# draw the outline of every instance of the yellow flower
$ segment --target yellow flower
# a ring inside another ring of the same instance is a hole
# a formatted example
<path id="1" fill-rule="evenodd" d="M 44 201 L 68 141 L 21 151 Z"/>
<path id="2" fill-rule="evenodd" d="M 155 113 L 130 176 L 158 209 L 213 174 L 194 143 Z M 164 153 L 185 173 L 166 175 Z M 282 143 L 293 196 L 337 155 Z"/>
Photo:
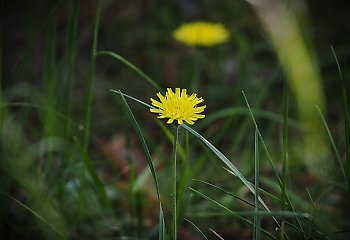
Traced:
<path id="1" fill-rule="evenodd" d="M 149 112 L 157 113 L 159 114 L 158 118 L 170 118 L 166 123 L 170 124 L 175 120 L 177 120 L 178 124 L 183 124 L 184 121 L 191 125 L 197 120 L 206 116 L 198 113 L 203 112 L 207 105 L 199 106 L 196 105 L 204 101 L 202 98 L 198 98 L 194 92 L 192 95 L 187 95 L 187 90 L 185 89 L 176 88 L 174 93 L 171 88 L 167 88 L 167 91 L 164 97 L 161 93 L 156 93 L 161 102 L 155 100 L 151 98 L 151 104 L 157 108 L 151 108 Z"/>
<path id="2" fill-rule="evenodd" d="M 191 46 L 195 46 L 196 45 L 209 47 L 213 45 L 223 43 L 227 41 L 229 37 L 229 33 L 227 29 L 223 25 L 219 23 L 213 23 L 207 22 L 200 21 L 184 24 L 177 28 L 174 32 L 174 38 L 178 41 Z"/>

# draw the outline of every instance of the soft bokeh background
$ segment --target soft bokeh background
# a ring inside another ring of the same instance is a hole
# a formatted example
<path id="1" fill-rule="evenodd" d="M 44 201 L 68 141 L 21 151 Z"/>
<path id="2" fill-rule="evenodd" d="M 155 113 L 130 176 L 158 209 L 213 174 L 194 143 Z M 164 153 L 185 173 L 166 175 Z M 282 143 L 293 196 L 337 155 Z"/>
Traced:
<path id="1" fill-rule="evenodd" d="M 137 239 L 156 239 L 158 235 L 158 208 L 156 194 L 143 151 L 134 131 L 124 112 L 118 95 L 108 90 L 115 89 L 149 103 L 149 97 L 155 97 L 157 90 L 123 63 L 108 56 L 97 56 L 96 61 L 88 151 L 84 151 L 85 125 L 87 110 L 96 1 L 39 1 L 3 1 L 1 9 L 1 53 L 0 170 L 0 239 L 120 239 L 126 237 Z M 277 170 L 281 174 L 283 102 L 284 86 L 289 81 L 288 70 L 279 59 L 279 49 L 274 44 L 263 20 L 266 16 L 256 3 L 261 1 L 159 0 L 136 0 L 124 1 L 102 0 L 97 50 L 109 50 L 121 55 L 148 75 L 162 87 L 184 87 L 196 92 L 205 99 L 207 119 L 198 121 L 194 128 L 221 150 L 249 180 L 254 181 L 254 127 L 242 94 L 243 89 L 253 109 L 262 133 Z M 342 98 L 343 89 L 349 90 L 349 58 L 350 6 L 346 0 L 326 1 L 281 1 L 295 18 L 312 64 L 319 73 L 319 85 L 322 98 L 321 106 L 344 166 L 346 148 Z M 302 128 L 303 121 L 294 88 L 291 86 L 289 117 L 289 162 L 287 184 L 297 210 L 314 215 L 319 221 L 319 230 L 329 229 L 330 237 L 311 231 L 310 236 L 346 239 L 347 233 L 332 234 L 349 230 L 349 196 L 345 189 L 346 183 L 324 128 L 317 130 L 316 138 L 323 142 L 312 151 L 325 153 L 327 157 L 321 163 L 327 174 L 320 177 L 305 156 L 305 133 Z M 192 186 L 233 210 L 248 210 L 248 206 L 224 192 L 192 179 L 199 179 L 216 185 L 242 198 L 253 201 L 246 188 L 233 176 L 225 170 L 212 154 L 190 136 L 188 153 L 190 158 L 180 157 L 179 168 L 180 208 L 179 239 L 202 239 L 200 233 L 183 218 L 191 219 L 211 240 L 215 238 L 212 229 L 225 239 L 252 239 L 252 227 L 241 222 L 231 216 L 222 216 L 220 209 L 187 188 Z M 172 145 L 167 131 L 144 106 L 128 99 L 131 108 L 142 129 L 156 166 L 167 226 L 171 219 L 169 174 Z M 172 36 L 173 32 L 181 23 L 201 20 L 223 23 L 230 32 L 229 42 L 210 48 L 190 47 L 175 41 Z M 275 196 L 279 196 L 278 183 L 265 155 L 261 152 L 261 185 Z M 262 225 L 275 236 L 279 236 L 271 218 L 265 218 Z M 330 46 L 334 46 L 346 85 L 342 88 L 338 69 Z M 96 176 L 82 167 L 84 161 L 91 163 Z M 290 239 L 300 239 L 301 234 L 289 228 Z M 184 130 L 179 137 L 185 150 L 187 136 Z M 272 209 L 278 209 L 278 205 L 267 199 Z M 284 48 L 290 48 L 296 43 L 291 39 Z M 316 109 L 313 115 L 321 122 Z M 102 186 L 97 184 L 95 177 L 101 180 Z M 314 89 L 306 89 L 306 93 L 313 93 Z"/>

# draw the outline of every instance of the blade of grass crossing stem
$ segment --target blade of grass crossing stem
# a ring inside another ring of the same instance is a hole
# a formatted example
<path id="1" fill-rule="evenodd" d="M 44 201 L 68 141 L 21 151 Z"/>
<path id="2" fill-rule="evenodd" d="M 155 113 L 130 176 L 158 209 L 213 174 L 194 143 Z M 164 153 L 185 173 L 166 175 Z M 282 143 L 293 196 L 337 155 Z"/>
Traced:
<path id="1" fill-rule="evenodd" d="M 197 190 L 191 187 L 188 188 L 197 194 L 213 203 L 223 209 L 230 213 L 233 216 L 239 219 L 243 222 L 251 226 L 254 226 L 254 223 L 236 213 L 237 212 L 233 211 L 220 203 L 214 200 L 208 196 Z M 266 230 L 262 229 L 262 233 L 263 233 L 268 237 L 272 239 L 276 239 L 275 237 L 268 232 Z"/>
<path id="2" fill-rule="evenodd" d="M 87 98 L 86 105 L 87 112 L 86 113 L 85 123 L 84 140 L 83 145 L 84 151 L 86 151 L 87 153 L 88 148 L 91 120 L 91 115 L 93 100 L 93 93 L 95 77 L 96 54 L 97 49 L 98 37 L 99 26 L 101 7 L 100 9 L 101 2 L 102 1 L 98 0 L 96 2 L 96 9 L 94 25 L 93 42 L 91 58 L 91 62 L 89 75 L 88 88 Z"/>
<path id="3" fill-rule="evenodd" d="M 255 190 L 253 186 L 252 188 L 252 183 L 249 182 L 239 171 L 228 159 L 225 155 L 214 146 L 205 138 L 197 132 L 185 124 L 180 125 L 201 141 L 222 161 L 242 182 L 255 196 Z M 267 211 L 270 211 L 268 207 L 263 200 L 259 197 L 259 201 L 264 207 Z"/>
<path id="4" fill-rule="evenodd" d="M 115 53 L 111 51 L 99 51 L 95 54 L 100 55 L 107 55 L 112 57 L 123 63 L 128 66 L 128 67 L 139 75 L 144 79 L 156 89 L 161 92 L 163 93 L 163 91 L 161 87 L 151 78 L 147 75 L 141 70 L 133 64 L 120 55 Z"/>
<path id="5" fill-rule="evenodd" d="M 134 128 L 141 143 L 144 152 L 146 156 L 147 162 L 151 172 L 153 180 L 155 185 L 160 208 L 159 218 L 159 238 L 161 239 L 165 239 L 165 227 L 164 214 L 162 208 L 162 206 L 160 200 L 160 195 L 159 184 L 157 178 L 157 177 L 150 152 L 147 145 L 142 133 L 141 129 L 134 116 L 123 94 L 119 91 L 120 92 L 117 92 L 120 96 L 122 100 L 123 105 L 129 119 L 130 119 L 131 123 Z"/>
<path id="6" fill-rule="evenodd" d="M 255 147 L 255 193 L 254 201 L 255 203 L 255 211 L 256 213 L 259 212 L 259 173 L 260 175 L 259 166 L 259 149 L 258 132 L 256 128 L 255 133 L 254 143 Z M 254 228 L 255 226 L 254 233 L 254 239 L 257 240 L 261 239 L 261 220 L 259 215 L 254 215 Z"/>
<path id="7" fill-rule="evenodd" d="M 339 62 L 333 46 L 331 46 L 332 51 L 338 68 L 338 70 L 340 77 L 342 90 L 343 110 L 344 115 L 345 135 L 345 151 L 346 169 L 345 174 L 346 172 L 347 182 L 348 194 L 350 194 L 350 109 L 348 96 L 349 94 L 349 89 L 343 77 Z"/>
<path id="8" fill-rule="evenodd" d="M 281 203 L 280 205 L 281 211 L 285 211 L 286 187 L 287 174 L 288 158 L 288 128 L 289 106 L 289 91 L 288 84 L 289 83 L 285 82 L 284 91 L 283 112 L 283 123 L 282 140 L 283 148 L 282 169 L 282 174 L 281 195 Z M 281 240 L 284 240 L 285 232 L 285 225 L 284 218 L 282 218 L 281 227 Z"/>
<path id="9" fill-rule="evenodd" d="M 333 149 L 336 155 L 337 161 L 338 159 L 339 166 L 341 170 L 341 171 L 346 183 L 347 180 L 344 168 L 340 157 L 339 152 L 336 146 L 333 138 L 327 123 L 319 107 L 320 106 L 316 106 L 316 110 L 317 109 L 319 113 L 325 128 L 326 128 L 327 133 L 331 142 Z"/>

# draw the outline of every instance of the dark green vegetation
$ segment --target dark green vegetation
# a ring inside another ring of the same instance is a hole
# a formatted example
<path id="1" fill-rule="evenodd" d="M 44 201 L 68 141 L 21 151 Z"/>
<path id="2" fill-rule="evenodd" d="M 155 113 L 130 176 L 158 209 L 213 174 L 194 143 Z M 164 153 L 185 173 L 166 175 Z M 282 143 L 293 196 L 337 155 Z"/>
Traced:
<path id="1" fill-rule="evenodd" d="M 179 239 L 348 239 L 350 234 L 350 111 L 349 30 L 347 1 L 316 1 L 282 1 L 285 5 L 266 8 L 243 1 L 184 1 L 180 0 L 162 1 L 80 1 L 76 0 L 44 1 L 2 1 L 0 19 L 0 239 L 172 239 L 172 226 L 177 226 Z M 173 141 L 172 128 L 149 111 L 149 99 L 167 87 L 182 87 L 203 97 L 207 106 L 205 119 L 199 121 L 192 127 L 184 126 L 179 128 L 177 155 L 177 205 L 172 205 L 172 177 Z M 204 20 L 223 23 L 230 31 L 230 41 L 212 48 L 193 48 L 175 42 L 171 33 L 179 24 L 194 20 Z M 177 209 L 177 222 L 172 221 L 172 209 Z"/>

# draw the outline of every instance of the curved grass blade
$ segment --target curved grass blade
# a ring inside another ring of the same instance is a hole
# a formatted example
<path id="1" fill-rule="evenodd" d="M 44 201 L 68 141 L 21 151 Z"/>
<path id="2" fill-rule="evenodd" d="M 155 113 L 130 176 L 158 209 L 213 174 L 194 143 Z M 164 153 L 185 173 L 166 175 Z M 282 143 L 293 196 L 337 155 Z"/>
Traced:
<path id="1" fill-rule="evenodd" d="M 204 233 L 200 230 L 198 226 L 193 223 L 193 222 L 186 218 L 184 218 L 184 220 L 191 224 L 196 230 L 200 232 L 203 237 L 207 240 L 208 240 L 208 239 Z"/>
<path id="2" fill-rule="evenodd" d="M 119 61 L 123 63 L 128 66 L 128 67 L 139 75 L 144 79 L 156 89 L 161 92 L 163 93 L 163 91 L 161 87 L 150 77 L 137 67 L 126 59 L 120 55 L 111 51 L 99 51 L 95 54 L 98 56 L 99 55 L 106 55 L 110 56 Z"/>
<path id="3" fill-rule="evenodd" d="M 141 143 L 144 152 L 146 156 L 147 162 L 151 172 L 156 189 L 158 201 L 159 201 L 160 212 L 159 215 L 159 239 L 165 239 L 166 234 L 165 227 L 164 215 L 160 199 L 160 195 L 159 184 L 157 178 L 157 177 L 150 152 L 147 145 L 142 133 L 141 129 L 134 116 L 123 94 L 119 91 L 120 92 L 116 92 L 120 95 L 124 108 L 131 123 L 134 128 Z"/>
<path id="4" fill-rule="evenodd" d="M 319 113 L 325 128 L 326 128 L 327 133 L 331 142 L 333 149 L 336 155 L 337 161 L 338 159 L 339 166 L 341 170 L 343 176 L 346 182 L 347 180 L 344 168 L 342 163 L 341 160 L 338 150 L 336 146 L 333 138 L 329 128 L 325 119 L 319 107 L 320 106 L 316 106 L 316 110 L 317 109 Z"/>
<path id="5" fill-rule="evenodd" d="M 345 132 L 345 153 L 346 169 L 345 173 L 346 173 L 347 180 L 348 194 L 350 194 L 350 112 L 349 99 L 348 97 L 350 93 L 349 94 L 349 89 L 343 77 L 339 62 L 333 46 L 331 46 L 332 51 L 337 65 L 341 83 L 342 91 L 343 111 L 344 118 Z"/>
<path id="6" fill-rule="evenodd" d="M 254 187 L 252 187 L 253 184 L 248 181 L 239 171 L 228 159 L 225 155 L 214 146 L 205 138 L 193 129 L 185 124 L 180 125 L 193 135 L 203 142 L 225 165 L 235 174 L 250 191 L 255 195 L 255 192 Z M 259 197 L 259 201 L 264 207 L 267 211 L 270 211 L 268 207 L 263 200 Z"/>

